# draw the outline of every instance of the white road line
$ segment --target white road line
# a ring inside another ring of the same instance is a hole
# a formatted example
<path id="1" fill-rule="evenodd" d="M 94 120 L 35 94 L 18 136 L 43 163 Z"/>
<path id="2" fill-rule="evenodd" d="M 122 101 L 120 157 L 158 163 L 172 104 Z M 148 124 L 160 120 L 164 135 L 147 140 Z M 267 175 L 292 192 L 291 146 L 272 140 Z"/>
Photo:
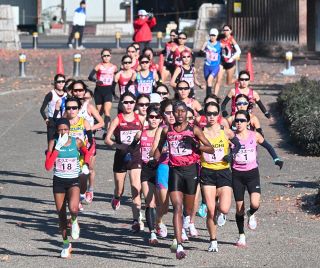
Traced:
<path id="1" fill-rule="evenodd" d="M 14 93 L 32 92 L 34 91 L 47 90 L 44 88 L 35 88 L 33 89 L 28 89 L 16 90 L 12 90 L 1 92 L 0 91 L 0 96 L 6 95 Z"/>

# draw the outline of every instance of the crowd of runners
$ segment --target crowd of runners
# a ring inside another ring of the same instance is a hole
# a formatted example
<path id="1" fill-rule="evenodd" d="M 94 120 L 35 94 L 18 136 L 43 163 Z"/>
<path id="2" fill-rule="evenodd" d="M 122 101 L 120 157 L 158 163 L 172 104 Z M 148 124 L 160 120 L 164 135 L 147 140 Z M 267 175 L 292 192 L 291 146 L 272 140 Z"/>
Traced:
<path id="1" fill-rule="evenodd" d="M 187 38 L 186 33 L 173 30 L 163 52 L 165 60 L 163 66 L 154 62 L 154 51 L 150 48 L 141 49 L 137 42 L 128 46 L 119 67 L 112 63 L 111 49 L 102 49 L 100 62 L 90 72 L 88 79 L 97 85 L 93 93 L 82 80 L 67 79 L 63 74 L 57 74 L 54 78 L 54 87 L 45 97 L 40 111 L 47 126 L 48 145 L 45 166 L 47 170 L 53 169 L 53 192 L 63 240 L 61 257 L 66 258 L 71 256 L 72 247 L 66 230 L 70 227 L 72 239 L 78 239 L 80 234 L 78 212 L 83 210 L 83 204 L 92 204 L 94 197 L 96 147 L 95 136 L 100 132 L 106 145 L 115 150 L 113 167 L 114 177 L 114 190 L 111 205 L 113 210 L 120 210 L 124 190 L 125 178 L 128 172 L 130 179 L 132 206 L 132 232 L 144 231 L 144 219 L 148 227 L 150 246 L 159 243 L 158 239 L 167 237 L 168 232 L 163 217 L 167 214 L 170 201 L 173 208 L 174 239 L 170 249 L 176 253 L 177 260 L 186 256 L 182 243 L 198 235 L 195 219 L 196 215 L 206 218 L 209 240 L 208 252 L 218 252 L 217 226 L 223 227 L 230 209 L 233 195 L 236 203 L 235 221 L 240 235 L 235 246 L 246 247 L 244 224 L 246 216 L 248 229 L 257 229 L 256 213 L 259 208 L 261 191 L 257 155 L 257 143 L 266 148 L 276 165 L 282 168 L 283 162 L 265 138 L 259 120 L 254 114 L 257 105 L 268 119 L 271 115 L 264 106 L 258 93 L 250 87 L 250 72 L 240 71 L 238 77 L 234 78 L 236 60 L 241 52 L 229 25 L 224 25 L 221 35 L 216 28 L 210 30 L 209 37 L 200 51 L 205 57 L 204 70 L 205 86 L 199 82 L 200 74 L 194 65 L 195 56 L 191 49 L 185 45 Z M 219 90 L 225 73 L 230 90 L 220 105 Z M 200 101 L 195 96 L 196 87 L 206 90 L 206 98 Z M 111 111 L 114 99 L 118 100 L 117 115 L 112 119 Z M 250 197 L 250 203 L 245 210 L 244 199 L 246 189 Z M 67 205 L 71 218 L 67 219 Z M 226 107 L 231 99 L 231 108 Z"/>

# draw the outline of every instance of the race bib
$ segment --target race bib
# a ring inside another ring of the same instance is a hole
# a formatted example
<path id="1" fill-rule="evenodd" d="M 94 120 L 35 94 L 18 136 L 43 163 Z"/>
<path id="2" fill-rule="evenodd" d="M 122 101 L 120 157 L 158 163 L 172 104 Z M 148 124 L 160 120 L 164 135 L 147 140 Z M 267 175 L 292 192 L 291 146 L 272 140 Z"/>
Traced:
<path id="1" fill-rule="evenodd" d="M 120 131 L 120 139 L 121 143 L 129 145 L 131 144 L 136 134 L 139 130 L 129 130 L 123 131 L 124 130 Z"/>
<path id="2" fill-rule="evenodd" d="M 193 88 L 194 86 L 194 79 L 193 74 L 188 74 L 184 76 L 182 80 L 187 82 L 189 84 L 190 88 Z"/>
<path id="3" fill-rule="evenodd" d="M 207 55 L 207 60 L 210 61 L 218 61 L 218 53 L 212 51 L 208 51 L 206 55 Z"/>
<path id="4" fill-rule="evenodd" d="M 56 163 L 55 168 L 57 172 L 64 173 L 72 172 L 76 170 L 77 166 L 77 158 L 58 158 L 56 161 Z"/>
<path id="5" fill-rule="evenodd" d="M 244 165 L 255 161 L 256 157 L 256 149 L 254 148 L 250 148 L 248 149 L 240 149 L 238 153 L 236 154 L 235 158 L 235 162 L 241 165 L 242 164 Z"/>
<path id="6" fill-rule="evenodd" d="M 170 146 L 170 153 L 175 156 L 184 156 L 191 155 L 192 153 L 192 149 L 190 144 L 190 147 L 186 145 L 186 144 L 181 141 L 171 141 L 169 142 Z"/>
<path id="7" fill-rule="evenodd" d="M 103 83 L 105 85 L 111 85 L 113 81 L 113 74 L 109 74 L 107 73 L 105 74 L 101 74 L 100 79 Z"/>
<path id="8" fill-rule="evenodd" d="M 149 82 L 150 83 L 146 82 L 140 82 L 138 85 L 138 92 L 141 94 L 151 94 L 152 90 L 152 84 Z"/>
<path id="9" fill-rule="evenodd" d="M 214 152 L 213 154 L 203 153 L 204 160 L 208 163 L 214 163 L 221 162 L 224 156 L 224 148 L 222 147 L 220 148 L 216 148 L 215 147 Z"/>
<path id="10" fill-rule="evenodd" d="M 144 162 L 148 162 L 149 160 L 149 155 L 151 148 L 152 147 L 141 147 L 141 151 L 142 159 Z"/>
<path id="11" fill-rule="evenodd" d="M 135 95 L 136 94 L 135 90 L 135 86 L 134 85 L 130 85 L 128 89 L 128 91 L 134 94 Z M 125 93 L 125 90 L 126 86 L 124 85 L 120 87 L 121 91 L 120 92 L 121 95 Z"/>

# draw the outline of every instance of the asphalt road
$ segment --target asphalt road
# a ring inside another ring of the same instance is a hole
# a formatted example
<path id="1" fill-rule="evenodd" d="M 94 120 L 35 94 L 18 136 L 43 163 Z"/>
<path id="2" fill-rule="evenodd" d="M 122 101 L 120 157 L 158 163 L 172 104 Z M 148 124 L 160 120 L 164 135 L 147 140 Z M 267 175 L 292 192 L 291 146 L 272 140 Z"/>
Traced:
<path id="1" fill-rule="evenodd" d="M 270 157 L 264 149 L 259 148 L 259 157 L 262 191 L 261 209 L 257 212 L 258 228 L 253 232 L 246 229 L 248 247 L 240 250 L 234 246 L 237 236 L 237 230 L 234 218 L 235 209 L 233 203 L 226 225 L 218 230 L 219 253 L 207 253 L 208 235 L 205 225 L 205 220 L 197 217 L 196 224 L 201 235 L 185 244 L 187 259 L 178 262 L 169 249 L 172 237 L 172 212 L 164 219 L 170 229 L 168 239 L 161 239 L 158 246 L 150 247 L 147 243 L 148 235 L 147 231 L 134 235 L 130 233 L 131 213 L 128 180 L 121 208 L 116 213 L 111 209 L 110 202 L 113 190 L 112 160 L 114 152 L 106 149 L 101 140 L 98 140 L 97 172 L 94 202 L 78 215 L 81 229 L 80 239 L 73 242 L 74 252 L 71 260 L 63 260 L 59 258 L 61 247 L 61 237 L 58 231 L 58 220 L 55 210 L 52 192 L 52 172 L 45 172 L 44 165 L 46 142 L 45 125 L 39 114 L 41 102 L 49 87 L 49 79 L 36 81 L 25 79 L 29 82 L 23 88 L 24 80 L 19 80 L 19 91 L 4 92 L 5 83 L 0 92 L 0 137 L 1 145 L 0 164 L 0 267 L 135 267 L 162 266 L 209 267 L 318 267 L 320 262 L 319 249 L 319 238 L 320 228 L 319 219 L 315 219 L 312 208 L 306 207 L 302 210 L 296 205 L 302 202 L 307 202 L 317 190 L 316 182 L 319 178 L 319 158 L 303 157 L 288 143 L 288 137 L 280 120 L 268 121 L 259 113 L 266 137 L 285 161 L 285 167 L 280 171 L 274 165 Z M 269 89 L 259 91 L 264 102 L 272 108 L 276 98 L 277 91 L 271 85 Z M 273 110 L 275 118 L 280 116 Z M 113 115 L 117 111 L 113 107 Z M 29 67 L 36 68 L 36 64 Z"/>

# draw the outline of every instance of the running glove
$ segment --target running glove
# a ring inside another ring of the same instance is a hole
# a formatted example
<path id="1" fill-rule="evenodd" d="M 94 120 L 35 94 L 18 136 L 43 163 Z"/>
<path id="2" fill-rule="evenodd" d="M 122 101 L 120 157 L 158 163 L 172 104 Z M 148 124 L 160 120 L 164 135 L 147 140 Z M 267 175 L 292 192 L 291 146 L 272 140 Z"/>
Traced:
<path id="1" fill-rule="evenodd" d="M 269 120 L 271 118 L 271 114 L 269 112 L 265 112 L 264 114 Z"/>
<path id="2" fill-rule="evenodd" d="M 275 165 L 279 166 L 280 170 L 282 169 L 284 162 L 285 161 L 283 161 L 278 158 L 274 159 L 274 161 Z"/>
<path id="3" fill-rule="evenodd" d="M 156 159 L 152 158 L 148 161 L 147 166 L 153 169 L 157 167 L 158 163 L 158 161 Z"/>
<path id="4" fill-rule="evenodd" d="M 60 150 L 68 141 L 69 136 L 68 135 L 66 132 L 65 134 L 61 136 L 61 134 L 60 134 L 57 142 L 55 146 L 55 149 L 59 151 L 60 151 Z"/>

